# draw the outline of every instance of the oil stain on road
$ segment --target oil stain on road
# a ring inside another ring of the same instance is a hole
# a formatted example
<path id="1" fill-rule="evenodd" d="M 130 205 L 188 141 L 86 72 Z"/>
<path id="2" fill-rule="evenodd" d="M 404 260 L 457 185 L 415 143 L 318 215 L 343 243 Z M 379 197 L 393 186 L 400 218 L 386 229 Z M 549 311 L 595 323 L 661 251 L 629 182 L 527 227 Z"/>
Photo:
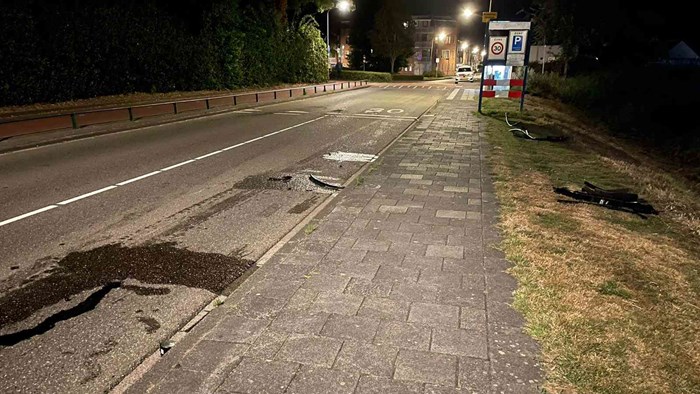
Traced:
<path id="1" fill-rule="evenodd" d="M 72 318 L 95 308 L 112 289 L 121 288 L 132 291 L 140 295 L 165 295 L 170 289 L 123 285 L 122 280 L 131 279 L 154 285 L 177 285 L 208 290 L 217 295 L 255 263 L 239 255 L 229 256 L 221 254 L 195 252 L 178 248 L 172 242 L 131 247 L 118 244 L 111 244 L 88 251 L 71 253 L 61 260 L 48 276 L 30 281 L 0 297 L 0 327 L 25 320 L 41 309 L 92 289 L 97 289 L 84 300 L 73 307 L 50 316 L 33 328 L 0 336 L 0 346 L 9 346 L 48 331 L 58 322 Z"/>

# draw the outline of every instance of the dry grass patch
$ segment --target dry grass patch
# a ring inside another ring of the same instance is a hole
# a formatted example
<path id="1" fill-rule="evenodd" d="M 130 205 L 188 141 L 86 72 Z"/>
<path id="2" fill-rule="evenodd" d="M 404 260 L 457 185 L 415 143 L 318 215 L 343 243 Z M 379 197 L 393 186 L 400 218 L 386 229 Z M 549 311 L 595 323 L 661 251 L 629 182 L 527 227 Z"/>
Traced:
<path id="1" fill-rule="evenodd" d="M 514 138 L 502 120 L 502 111 L 515 112 L 514 107 L 494 100 L 487 102 L 487 113 L 495 116 L 488 120 L 488 138 L 492 146 L 491 161 L 502 206 L 503 248 L 515 265 L 511 270 L 521 284 L 516 296 L 516 306 L 527 318 L 529 332 L 542 344 L 542 355 L 548 378 L 546 389 L 551 392 L 638 393 L 700 393 L 700 243 L 696 205 L 700 200 L 690 187 L 648 161 L 640 161 L 622 145 L 605 145 L 606 136 L 577 116 L 539 100 L 519 118 L 538 124 L 552 126 L 573 137 L 571 141 L 564 143 L 537 142 Z M 606 187 L 628 187 L 637 191 L 663 212 L 646 220 L 633 215 L 584 204 L 561 204 L 552 190 L 553 186 L 581 186 L 584 180 Z"/>

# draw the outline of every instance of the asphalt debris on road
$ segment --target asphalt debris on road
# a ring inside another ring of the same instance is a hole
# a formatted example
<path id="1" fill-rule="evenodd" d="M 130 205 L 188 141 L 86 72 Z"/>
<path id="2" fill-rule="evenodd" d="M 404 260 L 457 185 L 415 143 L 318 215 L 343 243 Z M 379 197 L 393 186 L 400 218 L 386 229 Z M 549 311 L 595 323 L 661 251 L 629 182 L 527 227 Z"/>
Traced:
<path id="1" fill-rule="evenodd" d="M 10 324 L 23 321 L 41 309 L 92 289 L 98 289 L 73 308 L 61 311 L 47 318 L 37 326 L 21 332 L 0 336 L 0 342 L 13 343 L 50 330 L 56 322 L 74 317 L 93 309 L 113 289 L 121 287 L 143 296 L 155 296 L 167 294 L 170 290 L 164 287 L 122 285 L 122 281 L 133 279 L 149 285 L 178 285 L 206 290 L 218 294 L 253 265 L 253 261 L 244 259 L 241 254 L 227 255 L 212 253 L 195 252 L 179 248 L 172 242 L 130 247 L 115 243 L 87 251 L 70 253 L 58 262 L 49 275 L 27 282 L 20 287 L 10 290 L 0 298 L 0 329 Z"/>

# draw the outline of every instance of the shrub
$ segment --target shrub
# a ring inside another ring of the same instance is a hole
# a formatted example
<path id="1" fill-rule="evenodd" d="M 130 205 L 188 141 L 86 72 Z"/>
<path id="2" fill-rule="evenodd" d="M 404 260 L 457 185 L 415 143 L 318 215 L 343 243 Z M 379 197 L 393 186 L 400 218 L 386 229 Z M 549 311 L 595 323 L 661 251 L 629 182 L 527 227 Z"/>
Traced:
<path id="1" fill-rule="evenodd" d="M 252 2 L 233 0 L 218 0 L 178 2 L 155 0 L 90 1 L 86 0 L 26 0 L 3 2 L 0 8 L 3 18 L 0 33 L 0 105 L 18 105 L 39 102 L 52 102 L 134 92 L 165 92 L 177 90 L 230 89 L 243 86 L 259 86 L 279 83 L 318 82 L 327 80 L 327 62 L 324 43 L 312 19 L 308 18 L 297 24 L 284 25 L 274 13 L 270 12 L 271 0 Z"/>
<path id="2" fill-rule="evenodd" d="M 342 80 L 367 80 L 373 82 L 392 82 L 392 74 L 383 72 L 358 71 L 352 70 L 343 70 L 339 72 L 334 71 L 331 76 L 335 79 Z"/>

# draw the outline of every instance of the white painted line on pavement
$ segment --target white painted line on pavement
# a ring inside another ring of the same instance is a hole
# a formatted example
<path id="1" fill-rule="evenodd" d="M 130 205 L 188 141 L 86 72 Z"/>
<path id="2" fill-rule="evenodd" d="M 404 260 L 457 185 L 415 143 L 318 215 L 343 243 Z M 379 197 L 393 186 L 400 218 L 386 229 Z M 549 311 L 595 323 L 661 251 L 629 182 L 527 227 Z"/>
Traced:
<path id="1" fill-rule="evenodd" d="M 0 222 L 0 227 L 32 216 L 37 214 L 42 213 L 47 211 L 59 207 L 56 205 L 49 205 L 49 206 L 42 208 L 36 210 L 13 218 L 8 219 L 4 221 Z"/>
<path id="2" fill-rule="evenodd" d="M 305 111 L 295 110 L 291 110 L 289 111 L 285 111 L 289 113 L 308 114 L 310 112 Z"/>
<path id="3" fill-rule="evenodd" d="M 116 188 L 118 187 L 116 185 L 112 185 L 92 192 L 86 193 L 82 195 L 57 203 L 57 205 L 62 206 L 96 195 Z"/>
<path id="4" fill-rule="evenodd" d="M 274 115 L 278 115 L 295 116 L 301 116 L 301 114 L 295 113 L 290 113 L 284 112 L 286 113 L 273 113 Z"/>
<path id="5" fill-rule="evenodd" d="M 413 121 L 417 118 L 406 117 L 392 116 L 378 116 L 369 114 L 353 115 L 331 114 L 333 113 L 327 115 L 339 118 L 350 118 L 361 119 L 380 120 L 384 120 L 407 121 Z"/>
<path id="6" fill-rule="evenodd" d="M 162 172 L 168 171 L 182 166 L 185 165 L 195 162 L 194 158 L 186 161 L 173 165 L 160 170 Z"/>
<path id="7" fill-rule="evenodd" d="M 206 158 L 222 153 L 225 150 L 219 150 L 194 158 L 193 160 L 197 161 Z"/>
<path id="8" fill-rule="evenodd" d="M 416 120 L 417 118 L 416 117 L 406 116 L 394 116 L 390 115 L 370 114 L 355 114 L 351 115 L 339 115 L 342 116 L 359 116 L 375 118 L 380 118 L 399 119 Z"/>
<path id="9" fill-rule="evenodd" d="M 459 93 L 460 89 L 454 89 L 447 98 L 447 100 L 453 100 L 456 96 Z"/>
<path id="10" fill-rule="evenodd" d="M 308 121 L 273 132 L 264 135 L 223 149 L 219 150 L 176 164 L 172 165 L 161 170 L 155 171 L 112 185 L 75 197 L 62 201 L 54 205 L 50 205 L 0 222 L 0 227 L 44 212 L 67 205 L 72 203 L 122 186 L 145 179 L 158 174 L 216 155 L 229 150 L 255 142 L 317 121 L 327 117 L 327 114 Z"/>
<path id="11" fill-rule="evenodd" d="M 470 94 L 470 91 L 468 89 L 464 89 L 461 98 L 460 96 L 460 100 L 465 101 L 467 100 Z"/>
<path id="12" fill-rule="evenodd" d="M 150 173 L 133 178 L 130 179 L 116 184 L 118 186 L 123 186 L 149 177 L 158 174 L 163 171 L 159 170 Z"/>

